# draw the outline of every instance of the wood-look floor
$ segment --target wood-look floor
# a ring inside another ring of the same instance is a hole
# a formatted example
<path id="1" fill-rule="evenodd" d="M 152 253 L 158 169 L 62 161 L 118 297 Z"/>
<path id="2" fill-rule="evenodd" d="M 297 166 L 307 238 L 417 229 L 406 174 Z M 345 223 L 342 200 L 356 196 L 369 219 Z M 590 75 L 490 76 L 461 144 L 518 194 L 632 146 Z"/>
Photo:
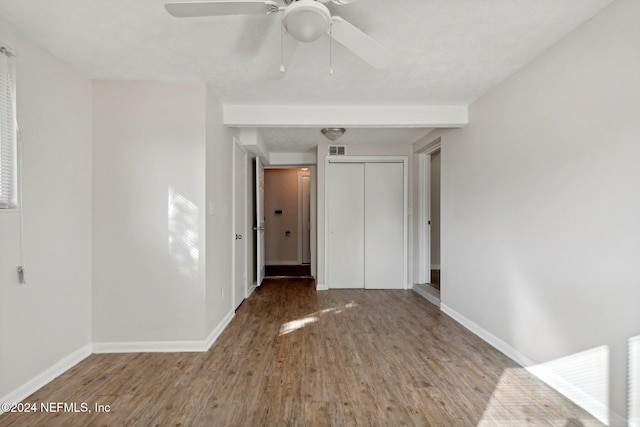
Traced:
<path id="1" fill-rule="evenodd" d="M 412 291 L 336 290 L 316 292 L 310 279 L 268 280 L 241 306 L 232 322 L 207 353 L 94 354 L 28 398 L 25 402 L 71 402 L 110 405 L 110 413 L 5 414 L 0 417 L 1 426 L 273 426 L 519 426 L 523 425 L 575 427 L 600 425 L 596 420 L 459 325 Z"/>

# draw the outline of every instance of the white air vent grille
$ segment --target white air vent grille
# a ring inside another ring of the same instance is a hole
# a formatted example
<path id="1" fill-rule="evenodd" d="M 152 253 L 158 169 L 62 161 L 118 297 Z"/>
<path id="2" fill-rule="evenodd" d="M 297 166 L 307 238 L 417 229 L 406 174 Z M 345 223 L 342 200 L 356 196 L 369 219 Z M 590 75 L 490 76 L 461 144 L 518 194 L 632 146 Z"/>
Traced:
<path id="1" fill-rule="evenodd" d="M 329 148 L 329 155 L 334 156 L 342 156 L 346 155 L 346 146 L 344 145 L 330 145 Z"/>

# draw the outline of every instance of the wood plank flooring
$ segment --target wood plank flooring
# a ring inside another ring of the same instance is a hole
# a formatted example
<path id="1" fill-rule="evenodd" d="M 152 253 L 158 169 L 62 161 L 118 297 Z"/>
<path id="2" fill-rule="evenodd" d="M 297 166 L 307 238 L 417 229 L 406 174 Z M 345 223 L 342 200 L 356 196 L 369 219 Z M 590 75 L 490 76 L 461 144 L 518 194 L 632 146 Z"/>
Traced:
<path id="1" fill-rule="evenodd" d="M 92 410 L 96 403 L 110 406 L 110 413 L 8 413 L 0 416 L 1 426 L 433 426 L 596 426 L 600 423 L 462 327 L 412 291 L 337 290 L 315 292 L 312 279 L 269 280 L 242 304 L 234 319 L 207 353 L 94 354 L 28 398 L 24 402 L 86 402 Z"/>

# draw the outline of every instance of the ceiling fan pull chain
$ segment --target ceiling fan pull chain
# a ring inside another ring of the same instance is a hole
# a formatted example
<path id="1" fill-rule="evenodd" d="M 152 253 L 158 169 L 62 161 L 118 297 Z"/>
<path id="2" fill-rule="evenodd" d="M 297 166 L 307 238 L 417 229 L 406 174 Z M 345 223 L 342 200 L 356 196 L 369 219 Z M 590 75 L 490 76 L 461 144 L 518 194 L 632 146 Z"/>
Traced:
<path id="1" fill-rule="evenodd" d="M 330 38 L 329 39 L 329 71 L 330 75 L 333 75 L 332 58 L 332 39 L 333 41 L 332 32 L 333 22 L 330 23 L 329 34 Z"/>
<path id="2" fill-rule="evenodd" d="M 284 27 L 281 26 L 281 61 L 280 72 L 283 73 L 285 72 L 284 61 Z"/>

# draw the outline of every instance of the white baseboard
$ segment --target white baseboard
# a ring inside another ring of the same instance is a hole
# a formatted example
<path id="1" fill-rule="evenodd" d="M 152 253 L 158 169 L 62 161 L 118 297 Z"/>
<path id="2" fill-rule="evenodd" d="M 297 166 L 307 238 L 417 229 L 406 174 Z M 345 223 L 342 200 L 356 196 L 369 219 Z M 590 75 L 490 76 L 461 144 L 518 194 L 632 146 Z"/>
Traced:
<path id="1" fill-rule="evenodd" d="M 49 368 L 15 390 L 0 399 L 0 403 L 19 403 L 32 394 L 86 358 L 92 354 L 92 346 L 89 344 L 79 349 L 68 355 L 53 365 Z M 0 414 L 4 413 L 0 408 Z"/>
<path id="2" fill-rule="evenodd" d="M 419 295 L 438 307 L 440 307 L 441 303 L 439 295 L 441 294 L 438 290 L 434 289 L 427 285 L 413 284 L 411 289 Z"/>
<path id="3" fill-rule="evenodd" d="M 249 298 L 254 291 L 255 291 L 257 287 L 257 283 L 256 282 L 252 282 L 254 283 L 249 287 L 247 294 L 247 297 L 245 298 Z"/>
<path id="4" fill-rule="evenodd" d="M 322 284 L 318 283 L 316 285 L 316 290 L 321 291 L 328 290 L 328 286 L 326 284 Z"/>
<path id="5" fill-rule="evenodd" d="M 481 338 L 486 342 L 510 358 L 523 367 L 531 366 L 536 364 L 533 360 L 524 355 L 508 344 L 475 323 L 454 310 L 445 304 L 441 302 L 441 310 L 469 330 Z"/>
<path id="6" fill-rule="evenodd" d="M 93 353 L 133 353 L 156 352 L 206 352 L 232 320 L 235 314 L 232 309 L 209 335 L 205 340 L 199 341 L 160 341 L 138 342 L 117 342 L 93 343 Z"/>
<path id="7" fill-rule="evenodd" d="M 144 352 L 206 352 L 213 344 L 236 315 L 232 309 L 214 329 L 204 341 L 170 341 L 148 342 L 118 342 L 90 344 L 70 354 L 34 378 L 0 399 L 0 403 L 16 403 L 20 402 L 62 374 L 93 353 L 121 353 Z M 0 408 L 0 414 L 4 413 Z"/>
<path id="8" fill-rule="evenodd" d="M 93 344 L 93 352 L 98 354 L 105 353 L 135 353 L 158 352 L 199 352 L 206 351 L 205 345 L 206 341 L 150 341 L 146 342 L 106 342 Z"/>
<path id="9" fill-rule="evenodd" d="M 441 269 L 441 265 L 439 264 L 432 264 L 431 267 L 432 270 L 439 270 Z"/>
<path id="10" fill-rule="evenodd" d="M 545 367 L 537 363 L 483 328 L 454 310 L 445 304 L 441 304 L 441 310 L 469 330 L 489 344 L 524 368 L 529 372 L 576 404 L 602 422 L 608 425 L 617 426 L 627 426 L 626 418 L 614 412 L 609 412 L 610 409 L 581 389 L 568 382 Z"/>
<path id="11" fill-rule="evenodd" d="M 204 351 L 208 351 L 213 344 L 219 337 L 220 335 L 233 319 L 235 315 L 235 311 L 232 309 L 214 329 L 207 338 L 205 342 L 205 347 Z"/>

